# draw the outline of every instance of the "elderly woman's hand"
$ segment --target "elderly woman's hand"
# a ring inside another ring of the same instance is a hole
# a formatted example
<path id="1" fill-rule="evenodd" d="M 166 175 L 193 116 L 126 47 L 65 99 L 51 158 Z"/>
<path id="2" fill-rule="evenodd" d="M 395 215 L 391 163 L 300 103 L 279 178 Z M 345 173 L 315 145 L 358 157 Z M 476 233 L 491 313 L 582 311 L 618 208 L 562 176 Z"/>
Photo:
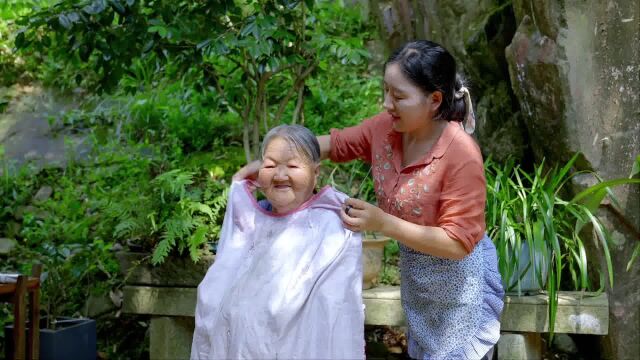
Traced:
<path id="1" fill-rule="evenodd" d="M 353 231 L 360 231 L 379 232 L 383 229 L 385 221 L 387 220 L 388 214 L 376 206 L 361 200 L 350 198 L 345 201 L 341 214 L 340 215 L 346 228 Z"/>
<path id="2" fill-rule="evenodd" d="M 249 163 L 237 171 L 232 177 L 232 181 L 240 181 L 245 179 L 254 180 L 256 179 L 261 166 L 262 162 L 258 160 L 256 160 Z"/>

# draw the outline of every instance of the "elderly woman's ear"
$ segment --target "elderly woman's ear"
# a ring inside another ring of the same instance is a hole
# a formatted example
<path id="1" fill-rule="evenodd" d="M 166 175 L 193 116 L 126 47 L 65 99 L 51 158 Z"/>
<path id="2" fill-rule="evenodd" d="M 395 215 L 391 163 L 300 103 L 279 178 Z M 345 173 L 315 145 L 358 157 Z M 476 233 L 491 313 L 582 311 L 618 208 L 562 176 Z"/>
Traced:
<path id="1" fill-rule="evenodd" d="M 318 178 L 320 174 L 320 164 L 318 163 L 319 164 L 315 164 L 315 183 L 314 187 L 317 187 L 318 185 Z"/>

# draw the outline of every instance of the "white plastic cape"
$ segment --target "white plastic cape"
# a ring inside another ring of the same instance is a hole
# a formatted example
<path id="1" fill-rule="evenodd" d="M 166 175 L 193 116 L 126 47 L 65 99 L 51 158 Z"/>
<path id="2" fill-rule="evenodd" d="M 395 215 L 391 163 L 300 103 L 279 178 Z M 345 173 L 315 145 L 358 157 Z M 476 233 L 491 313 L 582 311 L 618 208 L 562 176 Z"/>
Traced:
<path id="1" fill-rule="evenodd" d="M 346 195 L 326 187 L 295 211 L 278 216 L 261 208 L 248 189 L 246 181 L 232 183 L 215 262 L 199 285 L 191 359 L 364 359 L 364 314 L 362 301 L 361 236 L 344 228 L 338 213 Z"/>

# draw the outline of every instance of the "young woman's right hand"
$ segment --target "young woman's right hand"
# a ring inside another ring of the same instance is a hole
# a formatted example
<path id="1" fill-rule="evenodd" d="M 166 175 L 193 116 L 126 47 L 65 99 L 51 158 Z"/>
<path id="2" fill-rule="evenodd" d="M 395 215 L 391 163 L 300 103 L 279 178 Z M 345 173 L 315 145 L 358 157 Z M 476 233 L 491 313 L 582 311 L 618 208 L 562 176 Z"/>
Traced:
<path id="1" fill-rule="evenodd" d="M 256 160 L 249 163 L 237 171 L 232 177 L 232 181 L 239 181 L 247 179 L 250 180 L 256 180 L 257 178 L 258 172 L 261 166 L 261 161 Z"/>

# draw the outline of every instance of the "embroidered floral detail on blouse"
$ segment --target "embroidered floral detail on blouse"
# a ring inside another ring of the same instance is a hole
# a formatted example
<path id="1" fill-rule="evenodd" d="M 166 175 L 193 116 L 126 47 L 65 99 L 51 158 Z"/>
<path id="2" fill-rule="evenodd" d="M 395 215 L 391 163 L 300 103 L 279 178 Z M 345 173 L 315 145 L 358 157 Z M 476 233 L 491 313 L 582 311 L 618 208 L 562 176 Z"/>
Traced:
<path id="1" fill-rule="evenodd" d="M 410 176 L 405 182 L 400 181 L 398 190 L 390 197 L 394 198 L 389 202 L 389 208 L 400 213 L 403 213 L 411 217 L 415 217 L 419 218 L 423 216 L 425 212 L 425 198 L 431 191 L 429 177 L 435 173 L 438 169 L 438 159 L 434 159 L 430 164 L 420 168 L 411 171 Z M 407 207 L 406 211 L 402 212 L 403 207 Z"/>
<path id="2" fill-rule="evenodd" d="M 424 216 L 426 211 L 434 211 L 427 208 L 433 204 L 425 204 L 425 196 L 430 195 L 431 191 L 429 177 L 438 171 L 439 165 L 439 159 L 433 159 L 429 165 L 416 167 L 409 172 L 409 178 L 404 177 L 405 181 L 401 181 L 396 185 L 387 183 L 389 180 L 396 178 L 397 174 L 395 173 L 393 147 L 389 142 L 384 142 L 382 146 L 374 150 L 372 169 L 372 175 L 374 182 L 375 191 L 380 205 L 388 211 L 397 215 L 405 214 L 406 216 L 418 218 Z"/>
<path id="3" fill-rule="evenodd" d="M 433 159 L 433 161 L 428 165 L 423 168 L 421 172 L 422 172 L 422 175 L 427 176 L 434 174 L 437 170 L 438 169 L 438 165 L 439 159 Z"/>
<path id="4" fill-rule="evenodd" d="M 387 174 L 393 170 L 392 162 L 393 160 L 393 153 L 391 145 L 387 143 L 388 144 L 383 145 L 382 149 L 385 153 L 375 153 L 374 157 L 375 161 L 372 171 L 373 172 L 374 186 L 377 194 L 379 198 L 385 198 L 386 194 L 384 190 L 384 185 L 385 179 L 389 178 L 393 178 L 392 174 Z"/>

